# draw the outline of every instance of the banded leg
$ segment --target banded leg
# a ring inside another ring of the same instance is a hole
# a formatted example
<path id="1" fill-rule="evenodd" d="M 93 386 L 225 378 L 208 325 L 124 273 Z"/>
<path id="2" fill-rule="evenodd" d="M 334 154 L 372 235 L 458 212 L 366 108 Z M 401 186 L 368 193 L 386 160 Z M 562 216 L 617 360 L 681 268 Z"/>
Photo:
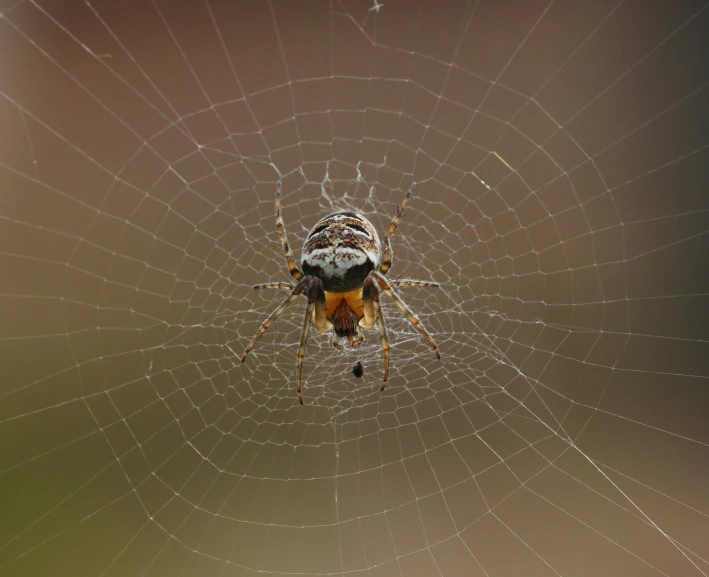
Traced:
<path id="1" fill-rule="evenodd" d="M 392 261 L 392 252 L 390 240 L 397 227 L 407 203 L 411 197 L 416 184 L 414 181 L 408 190 L 404 199 L 397 209 L 397 212 L 391 223 L 387 233 L 384 239 L 383 247 L 382 262 L 378 271 L 385 275 L 391 267 Z"/>
<path id="2" fill-rule="evenodd" d="M 290 273 L 295 279 L 300 280 L 304 277 L 304 273 L 296 266 L 287 238 L 284 223 L 281 214 L 281 192 L 282 182 L 279 180 L 277 184 L 277 188 L 275 200 L 276 210 L 276 223 L 283 247 L 288 268 Z"/>
<path id="3" fill-rule="evenodd" d="M 328 322 L 325 316 L 325 305 L 326 303 L 325 294 L 322 282 L 319 278 L 307 276 L 303 280 L 307 283 L 306 294 L 308 299 L 297 357 L 297 392 L 299 403 L 303 406 L 303 399 L 301 391 L 302 371 L 305 352 L 311 320 L 315 317 L 316 326 L 320 329 L 324 324 Z"/>
<path id="4" fill-rule="evenodd" d="M 288 282 L 276 281 L 278 282 L 265 283 L 254 285 L 252 289 L 277 289 L 287 291 L 291 291 L 294 285 Z"/>
<path id="5" fill-rule="evenodd" d="M 439 283 L 433 281 L 429 281 L 410 279 L 395 279 L 397 280 L 388 279 L 389 285 L 393 287 L 405 286 L 406 287 L 432 287 L 436 288 L 441 287 Z M 252 287 L 255 289 L 276 289 L 284 291 L 291 291 L 294 285 L 288 282 L 277 281 L 277 282 L 257 284 Z"/>
<path id="6" fill-rule="evenodd" d="M 305 277 L 292 288 L 292 292 L 282 302 L 269 316 L 264 322 L 255 337 L 247 347 L 241 358 L 241 362 L 243 363 L 251 350 L 262 335 L 271 325 L 292 301 L 305 290 L 309 277 Z"/>
<path id="7" fill-rule="evenodd" d="M 372 271 L 367 278 L 374 277 L 380 288 L 393 299 L 399 308 L 406 313 L 411 324 L 419 330 L 428 341 L 432 347 L 438 359 L 440 360 L 440 352 L 434 340 L 423 326 L 421 322 L 401 298 L 400 298 L 384 275 L 376 271 Z"/>
<path id="8" fill-rule="evenodd" d="M 392 280 L 388 279 L 388 282 L 391 287 L 404 286 L 410 287 L 413 286 L 440 287 L 439 283 L 433 281 L 429 281 L 410 279 L 400 279 Z"/>
<path id="9" fill-rule="evenodd" d="M 390 346 L 383 317 L 380 300 L 381 289 L 375 277 L 371 273 L 367 277 L 364 282 L 362 299 L 364 315 L 362 325 L 366 328 L 373 328 L 375 323 L 378 324 L 382 348 L 384 353 L 384 375 L 382 385 L 380 390 L 383 391 L 387 384 L 389 371 L 390 357 Z"/>

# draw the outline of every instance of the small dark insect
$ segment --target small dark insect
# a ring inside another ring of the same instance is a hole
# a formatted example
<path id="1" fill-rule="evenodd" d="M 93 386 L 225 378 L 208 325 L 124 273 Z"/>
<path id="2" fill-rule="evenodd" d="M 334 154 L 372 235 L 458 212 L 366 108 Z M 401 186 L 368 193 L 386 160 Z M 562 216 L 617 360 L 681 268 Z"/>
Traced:
<path id="1" fill-rule="evenodd" d="M 361 378 L 363 376 L 364 372 L 364 368 L 360 360 L 353 366 L 352 370 L 352 374 L 357 378 Z"/>

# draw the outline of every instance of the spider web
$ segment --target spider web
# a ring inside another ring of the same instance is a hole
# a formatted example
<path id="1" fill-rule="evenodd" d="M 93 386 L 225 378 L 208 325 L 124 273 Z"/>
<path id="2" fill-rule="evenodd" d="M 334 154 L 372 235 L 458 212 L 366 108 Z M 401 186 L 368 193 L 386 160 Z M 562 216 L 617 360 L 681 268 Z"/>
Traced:
<path id="1" fill-rule="evenodd" d="M 708 131 L 707 4 L 703 2 L 424 2 L 336 0 L 329 2 L 69 2 L 27 1 L 0 3 L 0 193 L 1 331 L 3 375 L 0 391 L 0 575 L 143 576 L 363 575 L 448 576 L 709 575 L 709 457 L 707 333 Z M 380 394 L 383 360 L 376 330 L 355 350 L 335 351 L 326 335 L 311 333 L 304 365 L 304 407 L 296 404 L 295 361 L 304 308 L 301 298 L 271 327 L 242 366 L 237 358 L 284 294 L 250 288 L 256 282 L 289 280 L 274 221 L 275 182 L 284 179 L 283 215 L 296 259 L 309 228 L 326 213 L 343 208 L 360 210 L 383 232 L 412 180 L 419 185 L 394 237 L 394 265 L 388 276 L 438 281 L 441 288 L 402 288 L 398 291 L 438 342 L 441 360 L 389 299 L 382 302 L 393 352 L 389 388 Z M 365 367 L 361 380 L 350 373 L 357 360 Z"/>

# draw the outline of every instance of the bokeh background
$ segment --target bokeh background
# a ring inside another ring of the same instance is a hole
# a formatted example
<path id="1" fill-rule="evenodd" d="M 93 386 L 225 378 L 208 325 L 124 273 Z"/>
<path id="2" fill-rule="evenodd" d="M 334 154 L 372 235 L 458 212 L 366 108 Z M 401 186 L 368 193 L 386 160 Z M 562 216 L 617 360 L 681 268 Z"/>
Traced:
<path id="1" fill-rule="evenodd" d="M 160 576 L 351 575 L 374 576 L 697 576 L 709 574 L 709 336 L 707 329 L 709 198 L 708 4 L 704 2 L 578 1 L 244 1 L 3 0 L 0 14 L 0 576 Z M 389 388 L 381 394 L 382 355 L 375 331 L 359 349 L 336 352 L 326 336 L 311 335 L 305 362 L 303 408 L 295 396 L 295 357 L 305 307 L 302 298 L 275 323 L 243 366 L 238 357 L 283 294 L 250 288 L 256 282 L 289 280 L 274 222 L 275 182 L 283 178 L 285 223 L 297 258 L 308 230 L 325 214 L 344 207 L 362 212 L 383 232 L 412 180 L 419 184 L 395 236 L 392 277 L 434 279 L 441 288 L 409 288 L 399 291 L 439 343 L 441 362 L 390 300 L 383 301 L 393 349 Z M 366 368 L 362 380 L 350 373 L 358 359 Z"/>

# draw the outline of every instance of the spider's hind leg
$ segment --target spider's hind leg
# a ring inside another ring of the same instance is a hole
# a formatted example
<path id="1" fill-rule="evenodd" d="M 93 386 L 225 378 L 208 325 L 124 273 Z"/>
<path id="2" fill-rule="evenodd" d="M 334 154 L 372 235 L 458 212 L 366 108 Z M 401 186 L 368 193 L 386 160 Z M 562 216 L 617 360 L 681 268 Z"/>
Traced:
<path id="1" fill-rule="evenodd" d="M 397 209 L 397 212 L 392 221 L 383 242 L 382 262 L 379 268 L 379 273 L 386 274 L 391 267 L 392 263 L 392 252 L 390 240 L 397 227 L 405 208 L 413 193 L 416 184 L 414 181 L 410 186 L 406 194 L 404 199 Z"/>
<path id="2" fill-rule="evenodd" d="M 281 194 L 282 182 L 279 180 L 277 184 L 277 188 L 275 200 L 276 212 L 276 224 L 285 254 L 286 262 L 290 273 L 295 279 L 299 280 L 303 279 L 304 274 L 296 265 L 287 238 L 284 223 L 281 214 Z"/>

